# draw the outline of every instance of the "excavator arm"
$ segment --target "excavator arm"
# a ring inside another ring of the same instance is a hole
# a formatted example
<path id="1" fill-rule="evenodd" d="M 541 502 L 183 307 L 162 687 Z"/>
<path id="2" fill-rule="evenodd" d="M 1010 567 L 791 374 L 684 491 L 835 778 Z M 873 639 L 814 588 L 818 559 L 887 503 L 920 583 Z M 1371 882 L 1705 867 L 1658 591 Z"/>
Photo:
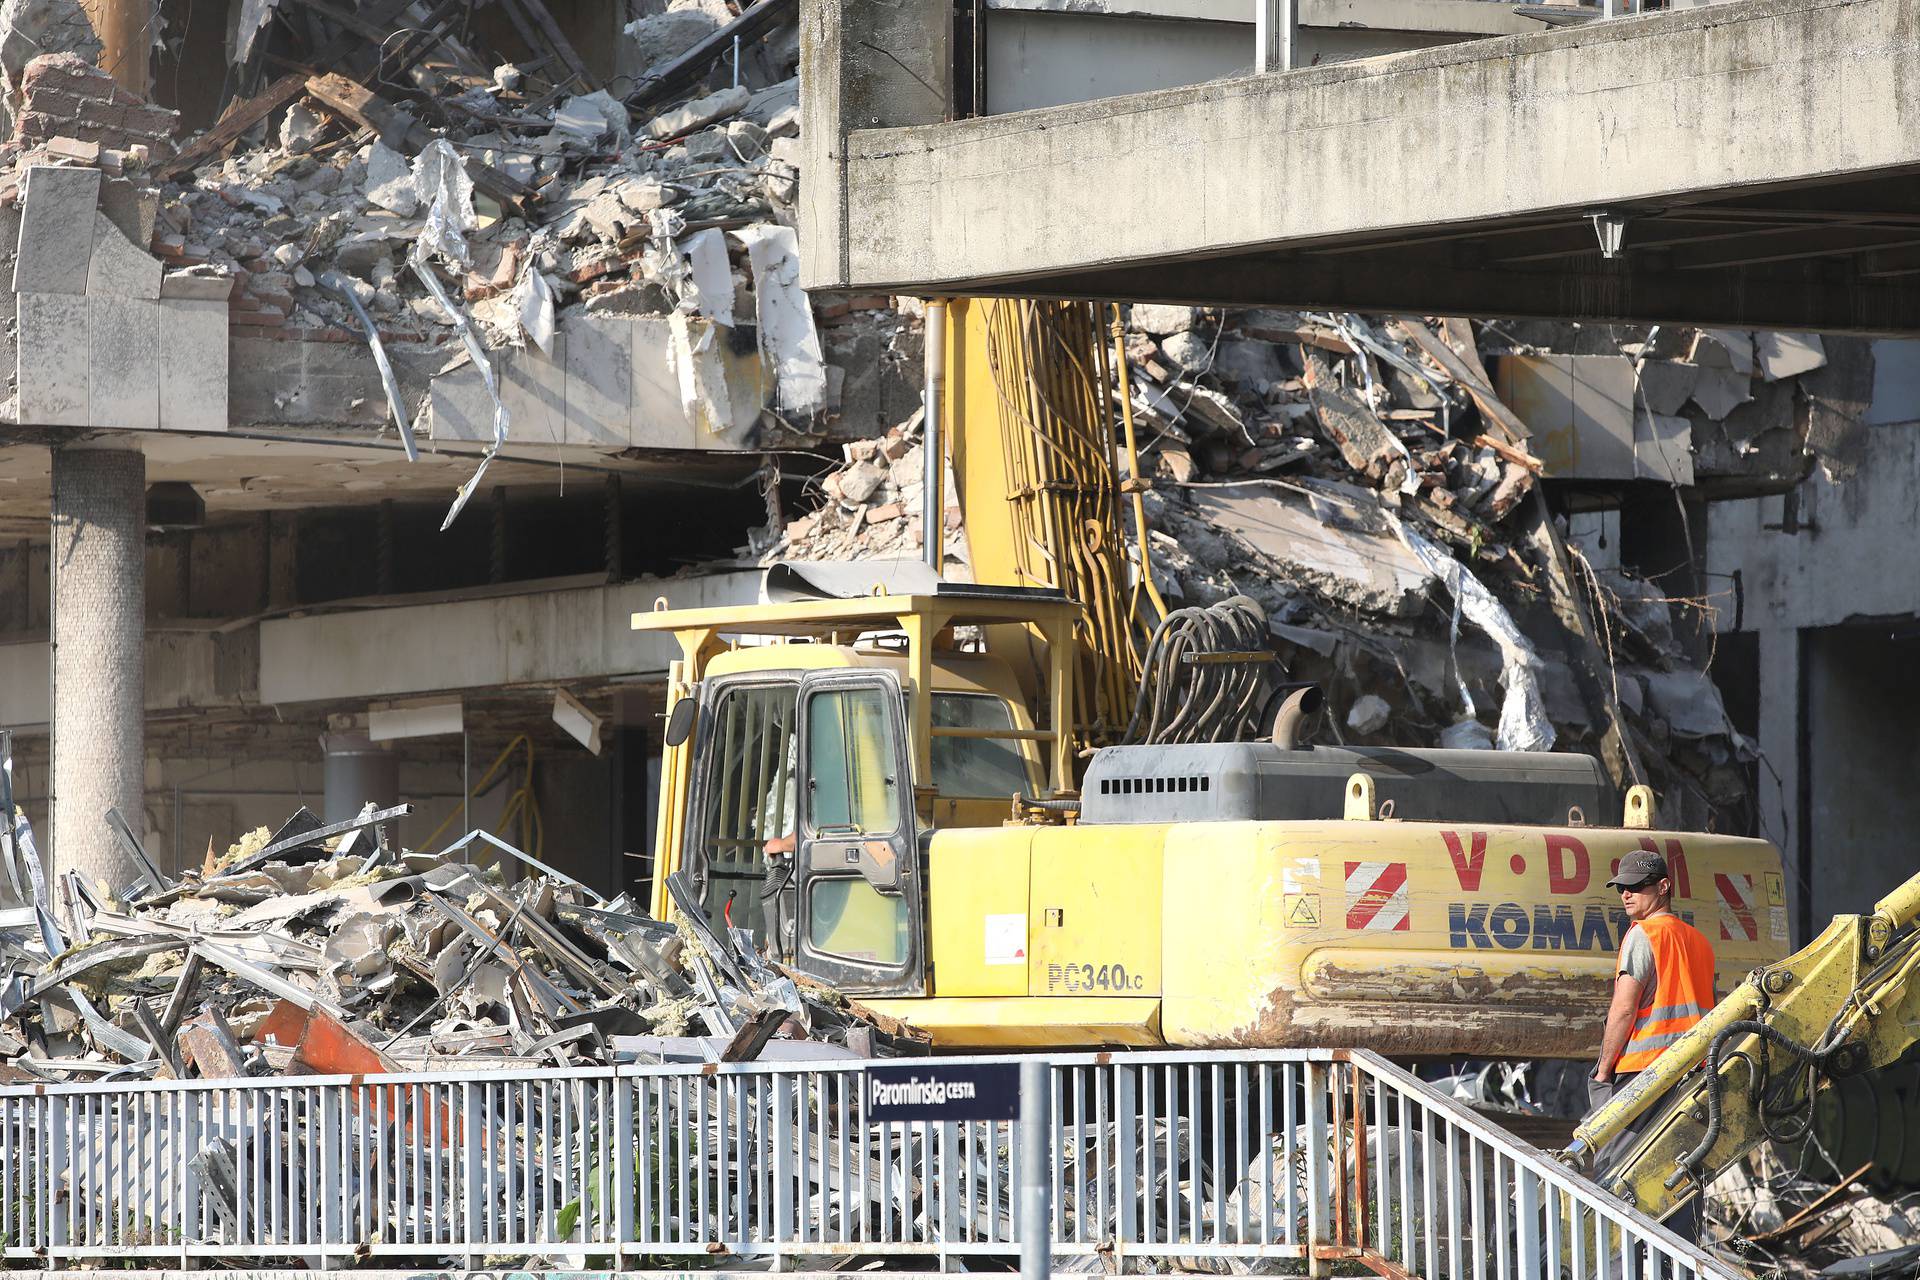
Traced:
<path id="1" fill-rule="evenodd" d="M 1920 1038 L 1920 874 L 1879 901 L 1870 915 L 1837 916 L 1811 944 L 1776 964 L 1759 968 L 1615 1098 L 1582 1123 L 1562 1158 L 1581 1166 L 1637 1118 L 1653 1109 L 1658 1114 L 1629 1153 L 1614 1168 L 1594 1170 L 1595 1180 L 1648 1215 L 1663 1218 L 1763 1141 L 1798 1142 L 1811 1122 L 1813 1096 L 1832 1080 L 1890 1064 Z"/>

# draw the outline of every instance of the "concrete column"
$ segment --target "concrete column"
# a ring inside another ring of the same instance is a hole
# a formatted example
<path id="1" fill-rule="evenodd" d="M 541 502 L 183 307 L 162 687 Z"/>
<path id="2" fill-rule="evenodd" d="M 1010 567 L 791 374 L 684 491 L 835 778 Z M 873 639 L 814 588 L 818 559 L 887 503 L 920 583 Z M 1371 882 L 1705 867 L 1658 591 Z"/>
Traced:
<path id="1" fill-rule="evenodd" d="M 1786 871 L 1786 892 L 1790 926 L 1796 946 L 1806 942 L 1804 897 L 1811 887 L 1806 882 L 1808 868 L 1802 866 L 1800 760 L 1801 728 L 1802 634 L 1791 627 L 1770 627 L 1759 630 L 1759 747 L 1765 759 L 1758 776 L 1757 798 L 1759 834 L 1774 842 L 1782 853 Z"/>
<path id="2" fill-rule="evenodd" d="M 359 733 L 329 733 L 323 738 L 324 776 L 323 818 L 328 824 L 354 818 L 369 800 L 378 809 L 390 808 L 398 803 L 398 759 L 393 753 Z"/>
<path id="3" fill-rule="evenodd" d="M 52 456 L 51 643 L 51 852 L 56 870 L 77 870 L 117 891 L 135 872 L 103 815 L 116 807 L 136 832 L 144 827 L 144 589 L 145 461 L 142 452 L 70 444 L 55 449 Z"/>
<path id="4" fill-rule="evenodd" d="M 953 98 L 953 26 L 951 5 L 942 0 L 815 0 L 800 7 L 802 139 L 805 180 L 799 189 L 802 285 L 808 288 L 833 287 L 850 276 L 848 253 L 846 131 L 935 123 L 951 118 Z"/>

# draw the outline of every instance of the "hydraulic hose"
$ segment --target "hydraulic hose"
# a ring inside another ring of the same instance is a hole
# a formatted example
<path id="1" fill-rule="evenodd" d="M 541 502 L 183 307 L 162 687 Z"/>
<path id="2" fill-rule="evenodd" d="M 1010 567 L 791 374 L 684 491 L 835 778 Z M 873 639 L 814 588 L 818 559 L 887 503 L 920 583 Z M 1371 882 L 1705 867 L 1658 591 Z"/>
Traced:
<path id="1" fill-rule="evenodd" d="M 1822 1068 L 1841 1046 L 1815 1049 L 1800 1044 L 1768 1024 L 1755 1020 L 1741 1020 L 1729 1024 L 1716 1034 L 1711 1044 L 1706 1063 L 1707 1115 L 1705 1132 L 1697 1146 L 1678 1160 L 1679 1167 L 1664 1183 L 1671 1190 L 1687 1175 L 1699 1179 L 1706 1158 L 1717 1141 L 1723 1127 L 1722 1094 L 1723 1085 L 1719 1074 L 1729 1041 L 1736 1036 L 1753 1034 L 1795 1056 L 1795 1067 L 1804 1062 L 1816 1071 Z M 1766 1074 L 1756 1077 L 1756 1102 L 1763 1108 Z M 1812 1091 L 1809 1087 L 1808 1098 L 1811 1102 Z"/>
<path id="2" fill-rule="evenodd" d="M 1208 662 L 1191 660 L 1207 655 L 1265 651 L 1267 630 L 1265 614 L 1256 601 L 1237 595 L 1210 606 L 1180 609 L 1168 614 L 1156 629 L 1145 656 L 1141 682 L 1123 740 L 1130 745 L 1234 741 L 1246 735 L 1259 706 L 1263 664 L 1245 661 Z"/>

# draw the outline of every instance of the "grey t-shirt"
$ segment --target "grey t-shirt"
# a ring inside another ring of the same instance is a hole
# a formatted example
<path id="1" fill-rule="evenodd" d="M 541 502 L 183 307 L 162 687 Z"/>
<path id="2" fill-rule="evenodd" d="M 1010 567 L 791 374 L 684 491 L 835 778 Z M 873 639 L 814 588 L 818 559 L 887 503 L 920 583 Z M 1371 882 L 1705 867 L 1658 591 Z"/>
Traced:
<path id="1" fill-rule="evenodd" d="M 1653 1000 L 1657 985 L 1657 976 L 1651 944 L 1643 929 L 1636 923 L 1629 930 L 1622 943 L 1618 972 L 1635 978 L 1642 985 L 1641 1004 L 1643 1008 Z"/>

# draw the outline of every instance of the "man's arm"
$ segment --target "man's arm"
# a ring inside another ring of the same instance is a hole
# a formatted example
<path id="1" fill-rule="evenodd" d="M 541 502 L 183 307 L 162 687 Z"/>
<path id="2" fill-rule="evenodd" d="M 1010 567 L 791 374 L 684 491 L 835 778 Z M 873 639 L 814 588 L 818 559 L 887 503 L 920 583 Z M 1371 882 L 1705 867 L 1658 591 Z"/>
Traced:
<path id="1" fill-rule="evenodd" d="M 1616 1065 L 1628 1042 L 1641 1001 L 1642 983 L 1630 974 L 1620 973 L 1617 978 L 1607 1017 L 1595 1078 L 1603 1082 L 1611 1079 Z"/>

